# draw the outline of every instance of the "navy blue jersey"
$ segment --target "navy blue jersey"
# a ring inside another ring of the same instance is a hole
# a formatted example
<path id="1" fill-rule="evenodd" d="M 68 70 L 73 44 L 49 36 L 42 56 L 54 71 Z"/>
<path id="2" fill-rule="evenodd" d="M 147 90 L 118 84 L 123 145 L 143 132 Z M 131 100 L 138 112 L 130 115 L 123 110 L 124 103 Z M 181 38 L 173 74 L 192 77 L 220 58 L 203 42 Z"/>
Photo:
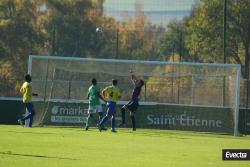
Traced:
<path id="1" fill-rule="evenodd" d="M 138 87 L 138 86 L 134 88 L 132 95 L 132 100 L 139 100 L 140 93 L 141 91 L 141 87 Z"/>

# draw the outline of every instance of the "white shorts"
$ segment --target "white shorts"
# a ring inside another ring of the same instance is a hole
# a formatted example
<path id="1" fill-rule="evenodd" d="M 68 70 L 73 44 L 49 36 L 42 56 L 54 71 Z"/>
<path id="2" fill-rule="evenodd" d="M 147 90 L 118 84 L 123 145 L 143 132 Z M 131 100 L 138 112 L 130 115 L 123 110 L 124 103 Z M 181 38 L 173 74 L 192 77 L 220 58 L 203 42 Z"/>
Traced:
<path id="1" fill-rule="evenodd" d="M 89 106 L 88 110 L 88 114 L 92 114 L 100 112 L 102 112 L 102 106 L 100 103 L 99 105 L 91 106 Z"/>

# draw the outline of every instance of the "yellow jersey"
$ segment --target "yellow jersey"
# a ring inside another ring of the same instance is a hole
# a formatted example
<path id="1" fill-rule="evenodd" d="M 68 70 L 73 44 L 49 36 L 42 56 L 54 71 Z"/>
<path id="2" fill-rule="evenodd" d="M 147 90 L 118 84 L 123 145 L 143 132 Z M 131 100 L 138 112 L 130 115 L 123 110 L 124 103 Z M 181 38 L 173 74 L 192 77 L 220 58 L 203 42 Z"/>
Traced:
<path id="1" fill-rule="evenodd" d="M 23 103 L 31 103 L 32 101 L 32 92 L 31 83 L 26 82 L 25 81 L 20 89 L 20 91 L 23 95 Z"/>
<path id="2" fill-rule="evenodd" d="M 105 99 L 109 101 L 110 100 L 115 102 L 121 98 L 121 95 L 120 90 L 117 86 L 111 85 L 113 86 L 109 86 L 105 88 L 104 89 L 102 92 L 103 95 Z"/>

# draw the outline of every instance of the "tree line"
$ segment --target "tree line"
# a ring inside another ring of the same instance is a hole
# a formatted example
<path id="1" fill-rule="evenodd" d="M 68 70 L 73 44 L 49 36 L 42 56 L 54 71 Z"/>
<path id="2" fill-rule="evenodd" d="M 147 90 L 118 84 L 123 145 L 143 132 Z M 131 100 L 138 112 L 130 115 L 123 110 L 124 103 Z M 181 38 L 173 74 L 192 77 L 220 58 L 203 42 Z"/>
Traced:
<path id="1" fill-rule="evenodd" d="M 223 0 L 202 0 L 193 6 L 190 16 L 185 17 L 181 20 L 172 20 L 166 27 L 154 25 L 150 22 L 149 18 L 144 14 L 142 5 L 137 4 L 136 9 L 136 13 L 133 18 L 124 16 L 124 21 L 119 21 L 112 17 L 106 16 L 103 11 L 105 0 L 0 0 L 0 78 L 1 96 L 15 96 L 18 88 L 27 69 L 28 54 L 83 57 L 128 59 L 169 61 L 172 60 L 198 62 L 223 63 L 223 9 L 224 5 Z M 250 0 L 228 0 L 227 19 L 227 45 L 226 49 L 227 63 L 237 63 L 242 65 L 242 73 L 245 78 L 249 76 L 250 20 Z M 103 31 L 100 33 L 95 32 L 97 27 L 101 27 Z"/>

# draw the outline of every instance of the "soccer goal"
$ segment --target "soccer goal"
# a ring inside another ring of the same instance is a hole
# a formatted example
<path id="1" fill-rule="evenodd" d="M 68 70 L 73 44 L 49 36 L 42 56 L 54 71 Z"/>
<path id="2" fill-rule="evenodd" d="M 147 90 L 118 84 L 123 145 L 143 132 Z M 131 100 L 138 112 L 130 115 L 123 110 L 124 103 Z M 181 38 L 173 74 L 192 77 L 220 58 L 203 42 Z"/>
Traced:
<path id="1" fill-rule="evenodd" d="M 65 125 L 72 124 L 74 125 L 81 124 L 85 121 L 87 105 L 87 92 L 91 78 L 96 78 L 100 87 L 103 88 L 111 83 L 111 79 L 117 79 L 122 93 L 121 101 L 118 102 L 119 105 L 125 104 L 130 98 L 133 88 L 130 79 L 130 70 L 137 77 L 145 81 L 145 85 L 141 93 L 140 102 L 141 106 L 137 115 L 138 122 L 138 127 L 145 128 L 153 128 L 183 130 L 202 131 L 226 133 L 239 135 L 238 129 L 239 97 L 241 68 L 240 65 L 230 64 L 221 64 L 199 63 L 147 61 L 131 60 L 98 59 L 90 58 L 62 57 L 50 56 L 29 55 L 28 71 L 32 76 L 32 81 L 33 91 L 39 93 L 39 99 L 35 103 L 37 107 L 38 113 L 35 120 L 36 124 L 56 124 Z M 118 121 L 119 119 L 119 110 L 118 112 Z"/>

